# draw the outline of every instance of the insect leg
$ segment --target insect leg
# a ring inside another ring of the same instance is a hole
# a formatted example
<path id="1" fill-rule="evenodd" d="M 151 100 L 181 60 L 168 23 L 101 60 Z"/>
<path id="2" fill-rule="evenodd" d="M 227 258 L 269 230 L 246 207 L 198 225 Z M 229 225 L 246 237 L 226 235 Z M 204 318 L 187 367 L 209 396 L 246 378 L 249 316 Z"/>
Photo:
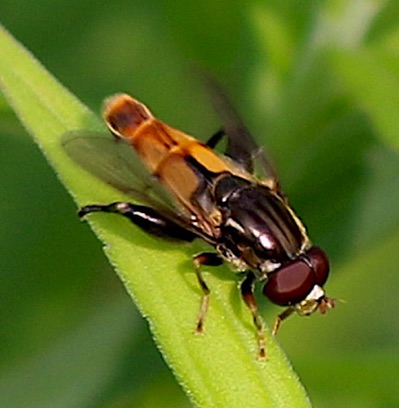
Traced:
<path id="1" fill-rule="evenodd" d="M 281 324 L 281 322 L 291 315 L 294 311 L 294 308 L 292 307 L 288 307 L 288 308 L 278 315 L 275 321 L 272 332 L 273 335 L 276 335 Z"/>
<path id="2" fill-rule="evenodd" d="M 249 272 L 241 283 L 240 288 L 242 296 L 246 304 L 250 310 L 252 314 L 254 324 L 257 330 L 257 334 L 259 347 L 259 359 L 263 361 L 266 357 L 266 351 L 263 323 L 260 316 L 258 310 L 258 306 L 254 294 L 254 285 L 255 277 L 253 273 Z"/>
<path id="3" fill-rule="evenodd" d="M 128 219 L 143 230 L 151 234 L 164 239 L 169 240 L 187 241 L 189 242 L 198 237 L 192 232 L 150 207 L 123 202 L 115 202 L 108 205 L 88 205 L 81 208 L 78 212 L 79 217 L 83 217 L 92 212 L 103 212 L 120 214 Z"/>
<path id="4" fill-rule="evenodd" d="M 223 137 L 227 137 L 227 142 L 224 154 L 232 159 L 250 173 L 253 173 L 254 167 L 254 163 L 252 153 L 248 150 L 249 146 L 245 146 L 238 144 L 236 139 L 241 137 L 240 129 L 232 129 L 235 131 L 230 134 L 225 130 L 225 127 L 222 128 L 212 135 L 210 139 L 206 143 L 207 146 L 213 149 L 220 142 Z"/>
<path id="5" fill-rule="evenodd" d="M 221 129 L 211 136 L 210 138 L 206 143 L 207 146 L 213 149 L 217 144 L 221 141 L 222 137 L 226 135 L 224 130 L 222 127 Z"/>
<path id="6" fill-rule="evenodd" d="M 196 329 L 196 333 L 203 333 L 204 320 L 208 309 L 210 293 L 210 290 L 203 278 L 202 274 L 200 269 L 202 265 L 219 266 L 223 263 L 223 259 L 215 253 L 204 252 L 194 256 L 193 260 L 195 268 L 196 275 L 203 294 L 201 301 L 200 310 L 197 322 Z"/>

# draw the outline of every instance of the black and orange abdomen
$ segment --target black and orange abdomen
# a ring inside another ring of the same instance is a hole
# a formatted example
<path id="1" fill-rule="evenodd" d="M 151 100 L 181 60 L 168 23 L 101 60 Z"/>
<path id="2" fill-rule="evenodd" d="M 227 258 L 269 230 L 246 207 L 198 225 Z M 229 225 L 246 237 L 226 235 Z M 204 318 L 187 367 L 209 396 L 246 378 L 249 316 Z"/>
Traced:
<path id="1" fill-rule="evenodd" d="M 107 99 L 105 104 L 104 113 L 105 120 L 112 132 L 132 145 L 149 171 L 161 181 L 178 200 L 191 212 L 196 213 L 196 209 L 192 202 L 191 198 L 198 189 L 203 180 L 195 169 L 201 167 L 207 170 L 207 172 L 217 174 L 233 170 L 227 161 L 218 156 L 212 149 L 190 136 L 178 130 L 168 126 L 154 117 L 147 107 L 128 95 L 120 94 Z M 192 166 L 193 161 L 198 166 Z"/>

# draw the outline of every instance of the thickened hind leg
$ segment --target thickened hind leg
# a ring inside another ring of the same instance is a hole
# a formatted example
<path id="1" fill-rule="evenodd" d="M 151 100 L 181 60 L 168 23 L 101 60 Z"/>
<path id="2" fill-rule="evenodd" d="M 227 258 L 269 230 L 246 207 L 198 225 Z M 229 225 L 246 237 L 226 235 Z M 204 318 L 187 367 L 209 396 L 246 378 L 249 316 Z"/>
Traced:
<path id="1" fill-rule="evenodd" d="M 259 347 L 259 354 L 258 358 L 263 361 L 266 357 L 266 351 L 264 331 L 263 324 L 261 318 L 259 314 L 258 307 L 254 294 L 254 285 L 255 277 L 253 273 L 250 271 L 242 282 L 240 286 L 242 296 L 246 304 L 250 310 L 252 314 L 254 324 L 257 330 L 257 334 Z"/>
<path id="2" fill-rule="evenodd" d="M 208 309 L 210 293 L 210 290 L 203 278 L 201 271 L 201 266 L 204 265 L 215 266 L 219 266 L 223 263 L 223 259 L 216 253 L 211 253 L 205 252 L 197 255 L 193 258 L 194 265 L 197 278 L 203 294 L 201 301 L 200 310 L 197 322 L 196 329 L 196 333 L 202 334 L 204 330 L 204 322 L 206 314 Z"/>
<path id="3" fill-rule="evenodd" d="M 194 233 L 180 225 L 172 219 L 167 217 L 150 207 L 123 202 L 115 202 L 108 205 L 88 205 L 81 208 L 78 212 L 79 217 L 83 217 L 93 212 L 102 212 L 119 214 L 129 219 L 130 221 L 143 230 L 151 234 L 162 238 L 168 240 L 186 241 L 190 242 L 197 237 Z"/>

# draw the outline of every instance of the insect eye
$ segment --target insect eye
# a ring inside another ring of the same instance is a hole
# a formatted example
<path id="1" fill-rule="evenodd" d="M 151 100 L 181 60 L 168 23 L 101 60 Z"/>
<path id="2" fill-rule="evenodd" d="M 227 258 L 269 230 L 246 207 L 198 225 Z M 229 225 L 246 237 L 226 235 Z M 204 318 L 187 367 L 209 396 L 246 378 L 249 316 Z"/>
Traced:
<path id="1" fill-rule="evenodd" d="M 267 297 L 274 303 L 283 306 L 292 305 L 303 301 L 315 285 L 315 275 L 310 265 L 303 260 L 299 259 L 284 266 L 271 274 L 263 289 L 263 294 Z"/>
<path id="2" fill-rule="evenodd" d="M 316 282 L 319 286 L 323 286 L 327 280 L 329 273 L 329 262 L 327 257 L 325 253 L 321 248 L 317 247 L 313 247 L 307 251 L 307 256 L 313 268 L 316 278 Z"/>

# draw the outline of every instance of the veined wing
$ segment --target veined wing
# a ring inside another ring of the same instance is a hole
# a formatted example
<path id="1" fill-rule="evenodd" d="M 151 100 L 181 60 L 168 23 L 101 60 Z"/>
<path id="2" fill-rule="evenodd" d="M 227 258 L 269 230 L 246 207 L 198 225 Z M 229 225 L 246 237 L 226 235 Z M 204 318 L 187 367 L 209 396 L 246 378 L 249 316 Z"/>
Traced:
<path id="1" fill-rule="evenodd" d="M 77 130 L 65 133 L 62 139 L 62 145 L 69 156 L 84 169 L 118 190 L 142 203 L 153 207 L 164 214 L 175 220 L 176 218 L 176 206 L 167 192 L 153 175 L 150 174 L 143 164 L 140 158 L 134 150 L 132 146 L 128 145 L 124 140 L 117 138 L 106 132 L 94 132 Z"/>
<path id="2" fill-rule="evenodd" d="M 277 174 L 271 162 L 264 153 L 262 148 L 257 144 L 241 119 L 238 113 L 219 84 L 208 75 L 203 75 L 206 85 L 215 109 L 222 120 L 223 125 L 222 130 L 227 137 L 227 144 L 225 154 L 250 173 L 255 175 L 267 182 L 277 191 L 279 191 L 279 182 Z"/>

